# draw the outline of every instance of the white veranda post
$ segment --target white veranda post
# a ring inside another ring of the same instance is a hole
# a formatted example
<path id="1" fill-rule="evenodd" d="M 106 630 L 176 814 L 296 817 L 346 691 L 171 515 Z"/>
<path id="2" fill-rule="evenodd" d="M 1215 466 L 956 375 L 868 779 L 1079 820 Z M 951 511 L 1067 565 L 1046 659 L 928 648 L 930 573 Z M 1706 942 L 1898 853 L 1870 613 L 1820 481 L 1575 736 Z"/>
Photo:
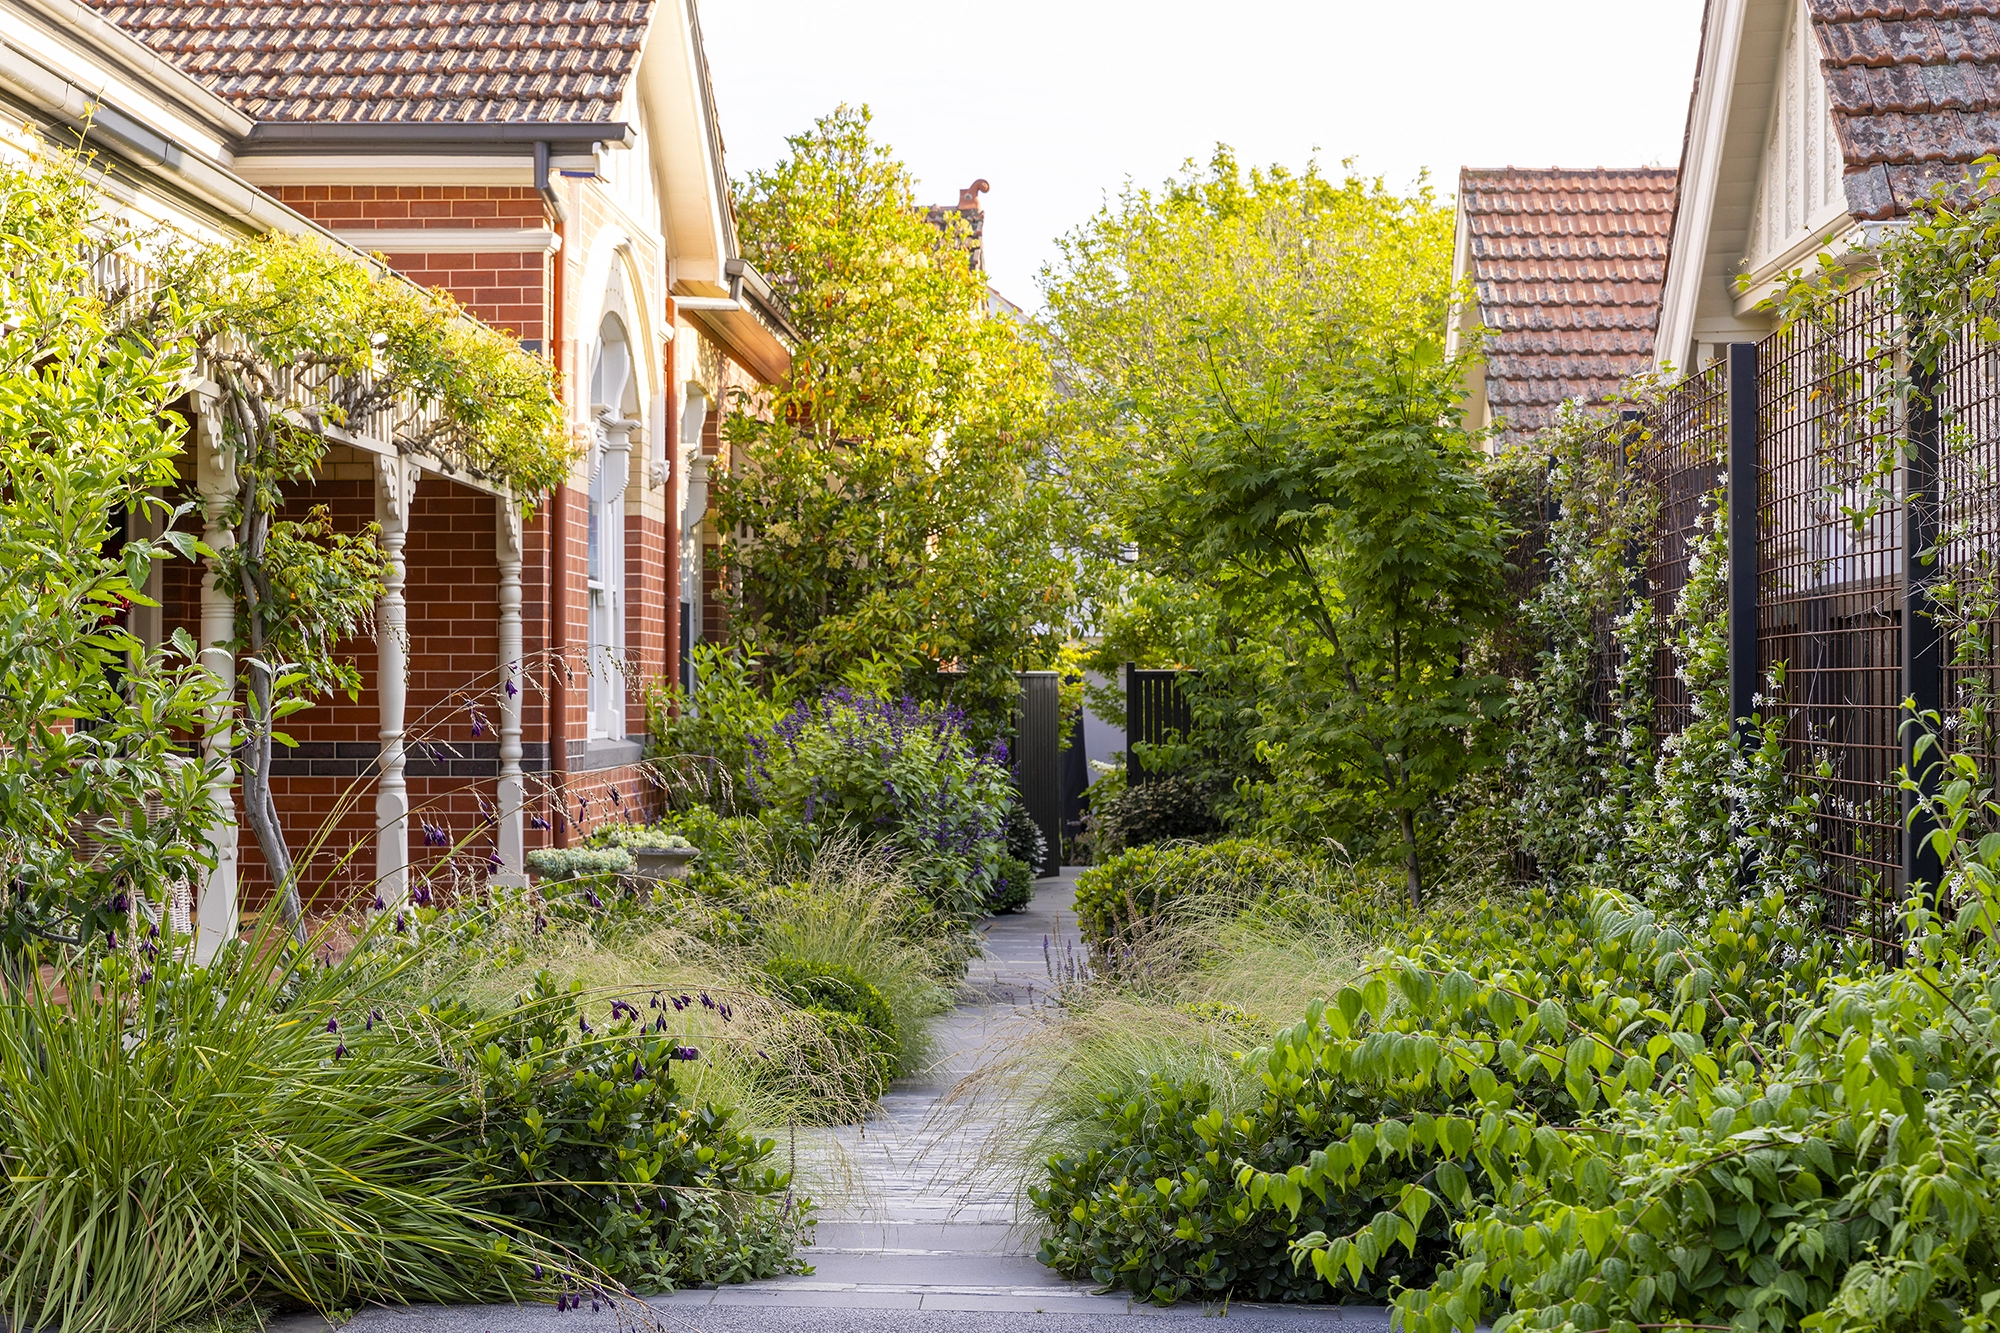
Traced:
<path id="1" fill-rule="evenodd" d="M 237 856 L 238 830 L 233 801 L 232 729 L 235 683 L 234 659 L 235 599 L 221 583 L 220 555 L 235 545 L 235 530 L 227 521 L 238 484 L 232 454 L 226 441 L 219 399 L 211 395 L 197 394 L 195 418 L 195 469 L 204 522 L 204 543 L 216 554 L 207 559 L 200 599 L 200 662 L 214 679 L 213 696 L 202 741 L 204 757 L 217 766 L 209 790 L 212 813 L 207 838 L 214 865 L 201 889 L 196 911 L 195 959 L 205 965 L 238 930 Z"/>
<path id="2" fill-rule="evenodd" d="M 409 799 L 405 774 L 404 728 L 407 697 L 408 638 L 405 602 L 405 550 L 418 467 L 397 455 L 376 455 L 376 512 L 388 571 L 377 609 L 379 738 L 380 750 L 376 813 L 377 859 L 376 892 L 385 906 L 394 910 L 406 899 L 409 888 Z"/>
<path id="3" fill-rule="evenodd" d="M 496 553 L 498 572 L 499 769 L 496 796 L 495 866 L 488 881 L 495 885 L 519 887 L 526 885 L 524 862 L 525 828 L 525 786 L 522 771 L 522 690 L 525 678 L 522 669 L 521 581 L 523 530 L 522 515 L 511 496 L 496 497 Z"/>

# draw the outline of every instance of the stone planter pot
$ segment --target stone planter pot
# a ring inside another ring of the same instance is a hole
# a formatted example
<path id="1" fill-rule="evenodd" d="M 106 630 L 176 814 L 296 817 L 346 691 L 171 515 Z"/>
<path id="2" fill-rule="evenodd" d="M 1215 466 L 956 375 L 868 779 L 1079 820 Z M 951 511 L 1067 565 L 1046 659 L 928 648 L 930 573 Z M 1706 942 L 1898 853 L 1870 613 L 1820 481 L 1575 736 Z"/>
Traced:
<path id="1" fill-rule="evenodd" d="M 633 847 L 628 849 L 635 860 L 635 871 L 639 878 L 656 882 L 685 878 L 698 852 L 692 848 L 655 848 Z"/>

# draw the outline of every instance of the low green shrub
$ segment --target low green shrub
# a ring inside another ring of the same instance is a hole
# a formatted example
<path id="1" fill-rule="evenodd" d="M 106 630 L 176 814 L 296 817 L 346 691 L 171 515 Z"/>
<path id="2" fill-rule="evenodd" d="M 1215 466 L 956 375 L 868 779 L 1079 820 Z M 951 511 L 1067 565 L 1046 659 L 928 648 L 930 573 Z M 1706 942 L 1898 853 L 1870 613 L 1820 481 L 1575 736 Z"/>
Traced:
<path id="1" fill-rule="evenodd" d="M 1009 856 L 1000 861 L 994 888 L 987 901 L 986 910 L 989 915 L 1022 911 L 1031 903 L 1034 892 L 1034 871 L 1028 862 Z"/>
<path id="2" fill-rule="evenodd" d="M 91 1332 L 167 1326 L 247 1297 L 334 1311 L 367 1302 L 516 1300 L 626 1285 L 763 1276 L 786 1268 L 810 1206 L 787 1206 L 788 1178 L 771 1168 L 771 1143 L 751 1139 L 717 1110 L 676 1092 L 671 1025 L 644 1036 L 636 1007 L 608 1031 L 592 1032 L 577 996 L 544 989 L 493 1013 L 412 997 L 419 948 L 376 949 L 371 935 L 333 964 L 271 936 L 227 947 L 207 968 L 177 960 L 175 939 L 125 937 L 121 953 L 54 956 L 0 1003 L 0 1313 L 6 1326 Z M 430 973 L 420 993 L 462 995 L 470 990 L 461 968 Z"/>
<path id="3" fill-rule="evenodd" d="M 1172 902 L 1199 896 L 1224 904 L 1244 905 L 1272 896 L 1311 890 L 1321 881 L 1324 872 L 1315 860 L 1267 843 L 1241 838 L 1210 844 L 1135 847 L 1078 875 L 1074 908 L 1082 935 L 1095 946 L 1104 946 L 1158 919 Z"/>
<path id="4" fill-rule="evenodd" d="M 1163 1304 L 1189 1298 L 1295 1302 L 1333 1300 L 1337 1287 L 1311 1267 L 1295 1266 L 1292 1245 L 1303 1236 L 1352 1231 L 1398 1199 L 1408 1173 L 1399 1166 L 1378 1169 L 1350 1187 L 1307 1198 L 1296 1215 L 1279 1215 L 1252 1206 L 1235 1181 L 1246 1170 L 1282 1173 L 1309 1155 L 1322 1137 L 1346 1122 L 1324 1119 L 1324 1108 L 1272 1095 L 1246 1113 L 1225 1114 L 1204 1082 L 1178 1084 L 1156 1078 L 1142 1095 L 1127 1101 L 1113 1094 L 1101 1098 L 1102 1142 L 1081 1156 L 1051 1158 L 1044 1183 L 1029 1193 L 1048 1225 L 1039 1258 L 1058 1272 Z M 1449 1244 L 1441 1218 L 1421 1233 L 1414 1251 L 1396 1255 L 1337 1293 L 1347 1299 L 1384 1300 L 1399 1283 L 1427 1279 Z"/>
<path id="5" fill-rule="evenodd" d="M 604 846 L 628 850 L 641 849 L 694 850 L 696 845 L 680 833 L 672 829 L 654 826 L 632 825 L 612 825 L 602 830 L 593 838 L 601 838 Z"/>
<path id="6" fill-rule="evenodd" d="M 1175 841 L 1212 839 L 1225 830 L 1214 808 L 1223 791 L 1216 779 L 1196 775 L 1172 773 L 1154 776 L 1141 784 L 1107 787 L 1106 795 L 1090 803 L 1093 844 L 1103 856 L 1130 848 Z"/>
<path id="7" fill-rule="evenodd" d="M 781 954 L 766 961 L 763 968 L 779 993 L 801 1008 L 817 1007 L 853 1014 L 871 1035 L 875 1049 L 895 1061 L 901 1049 L 899 1028 L 891 1008 L 876 987 L 850 965 L 811 961 Z"/>
<path id="8" fill-rule="evenodd" d="M 580 986 L 565 995 L 546 972 L 538 974 L 520 1018 L 469 1055 L 480 1076 L 479 1094 L 466 1100 L 466 1121 L 478 1130 L 468 1143 L 468 1160 L 497 1188 L 493 1208 L 629 1287 L 674 1287 L 700 1282 L 740 1282 L 790 1270 L 792 1250 L 811 1223 L 811 1204 L 790 1199 L 789 1178 L 770 1163 L 774 1142 L 758 1138 L 712 1106 L 690 1105 L 677 1094 L 672 1075 L 679 1063 L 704 1059 L 701 1048 L 683 1044 L 663 1000 L 653 999 L 657 1015 L 620 1003 L 608 1027 L 593 1033 L 575 1004 Z"/>
<path id="9" fill-rule="evenodd" d="M 1024 801 L 1017 796 L 1008 807 L 1004 835 L 1007 856 L 1028 864 L 1036 874 L 1047 860 L 1049 850 L 1046 835 L 1027 809 Z"/>
<path id="10" fill-rule="evenodd" d="M 526 867 L 540 879 L 560 881 L 589 877 L 611 876 L 630 873 L 634 866 L 633 857 L 620 846 L 603 847 L 539 848 L 527 852 Z"/>

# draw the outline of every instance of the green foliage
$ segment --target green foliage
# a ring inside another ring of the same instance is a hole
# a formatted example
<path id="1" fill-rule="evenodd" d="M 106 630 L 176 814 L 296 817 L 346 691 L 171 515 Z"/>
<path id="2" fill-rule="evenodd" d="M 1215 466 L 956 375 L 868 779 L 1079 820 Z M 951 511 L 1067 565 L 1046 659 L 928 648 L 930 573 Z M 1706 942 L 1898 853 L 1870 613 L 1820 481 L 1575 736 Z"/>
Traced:
<path id="1" fill-rule="evenodd" d="M 712 763 L 719 776 L 711 805 L 733 810 L 753 758 L 751 742 L 769 732 L 795 703 L 795 692 L 785 679 L 769 679 L 757 661 L 730 647 L 699 643 L 692 649 L 698 684 L 693 701 L 683 697 L 677 681 L 647 703 L 650 757 L 661 760 L 679 759 Z"/>
<path id="2" fill-rule="evenodd" d="M 840 688 L 815 702 L 800 701 L 766 736 L 752 741 L 756 757 L 749 786 L 751 798 L 805 825 L 820 841 L 855 835 L 895 847 L 911 876 L 939 911 L 963 917 L 977 916 L 988 897 L 1002 852 L 1006 812 L 1015 799 L 1002 744 L 983 751 L 969 738 L 963 713 L 906 698 L 897 704 Z"/>
<path id="3" fill-rule="evenodd" d="M 985 905 L 986 914 L 997 915 L 1023 911 L 1033 900 L 1035 870 L 1028 863 L 1010 855 L 1001 859 L 996 872 L 994 888 Z"/>
<path id="4" fill-rule="evenodd" d="M 1252 1204 L 1235 1182 L 1243 1170 L 1283 1173 L 1329 1131 L 1338 1132 L 1347 1119 L 1319 1104 L 1271 1098 L 1247 1113 L 1230 1115 L 1215 1106 L 1208 1086 L 1156 1079 L 1143 1095 L 1128 1101 L 1111 1094 L 1102 1099 L 1103 1142 L 1078 1158 L 1058 1157 L 1049 1161 L 1046 1183 L 1032 1189 L 1030 1198 L 1050 1223 L 1039 1258 L 1060 1272 L 1163 1304 L 1181 1300 L 1324 1301 L 1335 1297 L 1383 1301 L 1403 1282 L 1426 1278 L 1446 1248 L 1445 1228 L 1435 1223 L 1424 1230 L 1413 1253 L 1393 1257 L 1353 1284 L 1293 1264 L 1291 1242 L 1309 1233 L 1353 1231 L 1398 1197 L 1401 1173 L 1388 1166 L 1343 1189 L 1313 1196 L 1294 1216 L 1275 1217 Z"/>
<path id="5" fill-rule="evenodd" d="M 1191 773 L 1164 773 L 1135 785 L 1122 785 L 1097 799 L 1094 789 L 1091 805 L 1092 823 L 1097 849 L 1106 853 L 1163 842 L 1213 838 L 1224 830 L 1215 810 L 1220 796 L 1215 779 Z"/>
<path id="6" fill-rule="evenodd" d="M 601 837 L 606 846 L 628 850 L 643 849 L 695 851 L 695 844 L 679 833 L 665 828 L 628 825 L 614 825 L 602 830 Z"/>
<path id="7" fill-rule="evenodd" d="M 740 591 L 736 624 L 773 674 L 812 694 L 844 682 L 934 699 L 943 687 L 940 668 L 954 668 L 951 692 L 986 740 L 1005 728 L 1017 691 L 1012 671 L 1053 661 L 1071 598 L 1056 493 L 1034 481 L 1047 462 L 1048 372 L 1036 344 L 1015 320 L 988 313 L 984 278 L 968 265 L 962 222 L 943 229 L 926 221 L 905 168 L 871 138 L 869 112 L 841 107 L 789 141 L 790 155 L 768 172 L 753 172 L 736 190 L 745 251 L 783 297 L 801 337 L 789 379 L 771 395 L 768 412 L 732 414 L 726 429 L 742 465 L 714 484 L 715 506 L 723 531 L 748 530 L 755 538 L 719 548 L 728 583 Z"/>
<path id="8" fill-rule="evenodd" d="M 901 1053 L 900 1029 L 883 995 L 854 968 L 844 964 L 811 961 L 781 954 L 764 961 L 764 972 L 788 1000 L 803 1008 L 817 1007 L 853 1014 L 872 1035 L 875 1048 L 894 1062 Z"/>
<path id="9" fill-rule="evenodd" d="M 599 877 L 630 873 L 634 867 L 634 859 L 624 845 L 604 847 L 538 848 L 527 853 L 527 868 L 541 879 L 567 880 L 585 877 Z"/>
<path id="10" fill-rule="evenodd" d="M 1414 896 L 1420 893 L 1417 826 L 1449 791 L 1495 758 L 1494 726 L 1506 703 L 1499 679 L 1480 660 L 1487 632 L 1503 618 L 1505 529 L 1476 473 L 1478 455 L 1458 426 L 1461 367 L 1436 354 L 1448 296 L 1449 217 L 1425 192 L 1403 200 L 1366 181 L 1243 171 L 1224 149 L 1205 174 L 1190 171 L 1159 195 L 1133 189 L 1066 243 L 1065 265 L 1047 284 L 1062 374 L 1076 387 L 1085 430 L 1077 472 L 1100 502 L 1107 656 L 1177 660 L 1203 669 L 1196 728 L 1231 767 L 1247 818 L 1303 836 L 1395 826 Z"/>
<path id="11" fill-rule="evenodd" d="M 169 410 L 193 368 L 188 343 L 167 327 L 151 338 L 133 330 L 130 302 L 102 294 L 89 270 L 98 257 L 123 254 L 128 241 L 100 211 L 101 198 L 74 159 L 48 153 L 27 166 L 0 166 L 0 382 L 0 687 L 0 955 L 14 959 L 35 940 L 87 943 L 106 931 L 127 929 L 134 906 L 157 917 L 175 884 L 194 884 L 205 871 L 210 763 L 177 755 L 177 738 L 200 732 L 212 687 L 185 632 L 150 653 L 128 629 L 127 608 L 155 605 L 143 592 L 153 563 L 193 556 L 196 543 L 174 527 L 181 514 L 154 492 L 173 490 L 185 424 Z M 94 838 L 100 850 L 80 853 L 78 835 Z M 149 523 L 164 531 L 157 539 L 140 535 Z"/>
<path id="12" fill-rule="evenodd" d="M 0 1247 L 0 1306 L 12 1326 L 108 1330 L 165 1326 L 241 1298 L 280 1298 L 330 1312 L 369 1302 L 510 1300 L 661 1282 L 761 1277 L 782 1268 L 811 1206 L 788 1202 L 788 1180 L 770 1168 L 771 1147 L 673 1087 L 675 1035 L 643 1033 L 637 1010 L 592 1033 L 579 996 L 542 985 L 494 1013 L 426 999 L 414 969 L 439 957 L 366 935 L 343 960 L 327 965 L 262 935 L 200 968 L 178 956 L 187 941 L 167 936 L 125 937 L 119 948 L 47 955 L 0 1007 Z M 431 978 L 444 993 L 464 993 L 465 971 L 455 963 Z"/>
<path id="13" fill-rule="evenodd" d="M 467 1122 L 478 1130 L 466 1153 L 474 1169 L 495 1188 L 495 1210 L 626 1286 L 670 1287 L 701 1282 L 740 1282 L 791 1270 L 793 1246 L 811 1223 L 811 1205 L 792 1201 L 789 1178 L 770 1164 L 774 1142 L 758 1138 L 713 1106 L 689 1105 L 670 1077 L 678 1062 L 699 1061 L 705 1053 L 668 1034 L 667 1007 L 655 996 L 656 1019 L 627 1006 L 599 1033 L 578 1025 L 576 990 L 566 997 L 546 973 L 538 974 L 525 1006 L 532 1016 L 476 1049 L 480 1094 L 466 1103 Z"/>
<path id="14" fill-rule="evenodd" d="M 1312 892 L 1324 871 L 1313 860 L 1277 846 L 1252 840 L 1231 839 L 1208 845 L 1152 845 L 1137 847 L 1084 871 L 1077 879 L 1074 909 L 1083 938 L 1101 947 L 1143 930 L 1181 900 L 1199 897 L 1233 905 L 1244 905 L 1283 894 Z"/>

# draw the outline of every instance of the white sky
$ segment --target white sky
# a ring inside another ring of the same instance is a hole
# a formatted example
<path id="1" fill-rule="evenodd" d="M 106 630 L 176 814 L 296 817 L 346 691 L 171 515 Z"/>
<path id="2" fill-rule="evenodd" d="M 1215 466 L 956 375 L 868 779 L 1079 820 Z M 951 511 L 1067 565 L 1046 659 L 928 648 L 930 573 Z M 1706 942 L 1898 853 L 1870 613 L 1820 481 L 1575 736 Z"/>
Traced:
<path id="1" fill-rule="evenodd" d="M 782 157 L 785 137 L 842 101 L 871 105 L 876 131 L 914 170 L 924 202 L 949 203 L 975 178 L 988 178 L 986 241 L 990 281 L 1018 304 L 1040 306 L 1034 275 L 1053 255 L 1052 238 L 1085 220 L 1126 179 L 1156 185 L 1190 156 L 1205 161 L 1216 141 L 1230 143 L 1246 163 L 1356 160 L 1357 169 L 1407 187 L 1425 167 L 1447 195 L 1461 165 L 1629 166 L 1677 163 L 1696 56 L 1702 0 L 1238 0 L 1233 4 L 1157 0 L 701 0 L 701 17 L 732 175 Z"/>

